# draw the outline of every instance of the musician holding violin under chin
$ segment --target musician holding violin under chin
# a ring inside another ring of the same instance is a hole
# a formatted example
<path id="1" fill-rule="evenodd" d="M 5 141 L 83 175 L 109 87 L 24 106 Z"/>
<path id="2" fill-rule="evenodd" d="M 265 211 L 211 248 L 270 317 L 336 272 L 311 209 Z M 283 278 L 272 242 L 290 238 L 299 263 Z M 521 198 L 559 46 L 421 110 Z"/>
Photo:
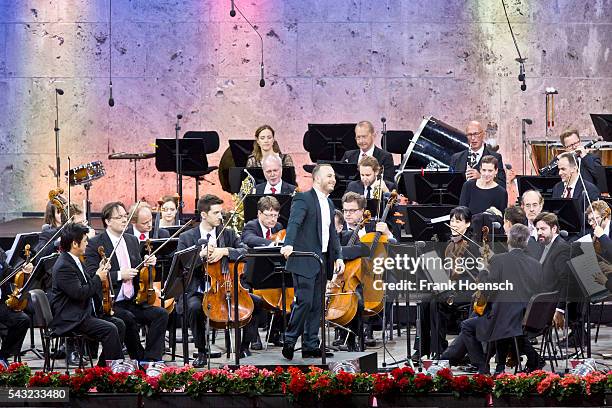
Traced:
<path id="1" fill-rule="evenodd" d="M 134 236 L 123 232 L 127 226 L 129 216 L 122 202 L 112 202 L 105 205 L 102 210 L 101 216 L 105 231 L 90 240 L 85 252 L 87 273 L 94 275 L 102 259 L 97 249 L 102 245 L 105 255 L 110 258 L 111 267 L 109 272 L 115 296 L 113 310 L 114 316 L 122 319 L 126 327 L 125 342 L 130 358 L 150 363 L 149 368 L 161 367 L 161 361 L 164 353 L 165 333 L 169 316 L 165 309 L 147 304 L 137 304 L 135 300 L 139 285 L 139 271 L 134 268 L 142 263 L 138 239 Z M 141 346 L 138 323 L 148 326 L 145 348 Z M 144 266 L 154 266 L 156 262 L 155 256 L 145 258 Z"/>

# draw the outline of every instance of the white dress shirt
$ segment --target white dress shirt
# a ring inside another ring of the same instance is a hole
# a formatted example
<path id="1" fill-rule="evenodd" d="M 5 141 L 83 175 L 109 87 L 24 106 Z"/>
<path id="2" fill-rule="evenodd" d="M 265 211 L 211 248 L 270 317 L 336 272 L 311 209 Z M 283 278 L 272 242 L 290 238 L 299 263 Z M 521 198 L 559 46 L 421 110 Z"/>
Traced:
<path id="1" fill-rule="evenodd" d="M 149 238 L 149 232 L 139 232 L 135 226 L 133 226 L 133 235 L 141 241 L 140 237 L 142 233 L 143 235 L 144 233 L 144 240 L 150 239 Z"/>
<path id="2" fill-rule="evenodd" d="M 482 158 L 484 151 L 485 145 L 483 142 L 483 144 L 479 150 L 475 151 L 473 151 L 470 147 L 468 154 L 468 164 L 469 162 L 469 155 L 474 154 L 474 152 L 476 156 L 475 158 L 475 162 L 476 164 L 480 162 L 481 157 Z"/>
<path id="3" fill-rule="evenodd" d="M 67 252 L 72 258 L 76 264 L 82 275 L 86 283 L 90 282 L 84 272 L 82 264 L 80 259 L 76 256 L 70 252 Z M 91 301 L 92 309 L 92 314 L 95 315 L 95 307 L 93 297 L 89 300 Z"/>
<path id="4" fill-rule="evenodd" d="M 282 178 L 276 185 L 272 185 L 268 182 L 266 182 L 266 185 L 264 190 L 264 194 L 281 194 L 282 184 Z M 275 189 L 275 193 L 272 193 L 271 189 L 272 189 L 273 186 Z"/>
<path id="5" fill-rule="evenodd" d="M 321 212 L 321 216 L 322 224 L 321 226 L 322 230 L 322 252 L 326 254 L 328 246 L 330 236 L 329 235 L 329 230 L 331 222 L 330 208 L 327 195 L 321 192 L 317 189 L 313 187 L 316 193 L 318 200 Z"/>

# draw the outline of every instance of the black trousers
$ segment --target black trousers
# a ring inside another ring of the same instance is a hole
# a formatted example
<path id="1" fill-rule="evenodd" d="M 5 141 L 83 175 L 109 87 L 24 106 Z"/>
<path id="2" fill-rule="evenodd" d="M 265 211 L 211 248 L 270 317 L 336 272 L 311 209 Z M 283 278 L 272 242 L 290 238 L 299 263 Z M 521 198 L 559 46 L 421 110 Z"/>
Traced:
<path id="1" fill-rule="evenodd" d="M 288 344 L 295 344 L 299 336 L 302 335 L 302 350 L 315 350 L 319 348 L 319 339 L 318 334 L 320 325 L 322 309 L 321 304 L 323 294 L 321 288 L 321 272 L 314 277 L 305 277 L 294 273 L 292 274 L 296 300 L 293 304 L 285 339 Z"/>
<path id="2" fill-rule="evenodd" d="M 0 349 L 0 358 L 7 360 L 11 356 L 17 355 L 21 350 L 22 344 L 30 325 L 30 318 L 23 312 L 17 312 L 8 308 L 3 300 L 0 303 L 0 320 L 8 329 L 8 333 L 6 337 L 2 339 L 2 345 Z"/>
<path id="3" fill-rule="evenodd" d="M 83 334 L 91 339 L 99 341 L 102 345 L 102 351 L 99 357 L 99 362 L 105 362 L 105 360 L 117 360 L 123 358 L 122 347 L 118 327 L 112 322 L 91 316 L 75 328 L 75 332 Z"/>
<path id="4" fill-rule="evenodd" d="M 169 315 L 166 310 L 160 307 L 147 305 L 138 305 L 130 301 L 122 301 L 114 303 L 114 316 L 122 320 L 125 325 L 125 343 L 129 354 L 132 359 L 151 361 L 161 361 L 164 353 L 165 337 Z M 145 348 L 143 349 L 140 339 L 138 324 L 146 325 L 148 329 Z"/>

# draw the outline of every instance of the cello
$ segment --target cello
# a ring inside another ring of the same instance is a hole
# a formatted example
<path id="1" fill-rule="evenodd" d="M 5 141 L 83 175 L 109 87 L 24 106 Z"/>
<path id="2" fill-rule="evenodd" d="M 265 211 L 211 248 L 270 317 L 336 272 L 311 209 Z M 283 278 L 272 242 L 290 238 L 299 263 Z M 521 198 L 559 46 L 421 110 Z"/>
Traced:
<path id="1" fill-rule="evenodd" d="M 362 279 L 362 269 L 361 258 L 357 258 L 346 262 L 343 277 L 338 282 L 331 281 L 331 288 L 326 295 L 329 299 L 326 308 L 326 320 L 330 321 L 339 325 L 345 326 L 352 321 L 356 314 L 358 309 L 358 298 L 356 290 Z M 359 236 L 359 232 L 371 219 L 371 215 L 369 210 L 365 210 L 362 219 L 355 228 L 352 234 L 347 246 L 354 246 Z"/>
<path id="2" fill-rule="evenodd" d="M 369 316 L 375 315 L 383 311 L 385 291 L 379 285 L 383 279 L 382 275 L 378 276 L 373 273 L 373 264 L 375 258 L 386 258 L 387 254 L 385 246 L 387 242 L 387 237 L 380 232 L 369 232 L 361 238 L 361 242 L 370 246 L 370 257 L 360 259 L 363 265 L 362 272 L 363 299 L 364 301 L 364 315 Z M 396 190 L 390 193 L 389 198 L 379 222 L 385 222 L 389 214 L 397 199 L 398 194 Z"/>

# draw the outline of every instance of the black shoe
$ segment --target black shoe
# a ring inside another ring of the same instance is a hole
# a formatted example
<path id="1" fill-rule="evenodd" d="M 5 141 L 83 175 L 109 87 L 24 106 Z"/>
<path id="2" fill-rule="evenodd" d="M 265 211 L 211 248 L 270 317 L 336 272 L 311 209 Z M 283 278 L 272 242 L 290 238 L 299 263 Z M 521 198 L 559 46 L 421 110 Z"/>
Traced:
<path id="1" fill-rule="evenodd" d="M 321 358 L 322 354 L 320 349 L 310 350 L 304 350 L 303 348 L 302 353 L 302 358 Z M 333 357 L 333 353 L 329 352 L 326 352 L 326 357 Z"/>
<path id="2" fill-rule="evenodd" d="M 367 336 L 365 340 L 365 345 L 368 347 L 375 347 L 376 345 L 376 340 L 372 337 L 374 336 Z"/>
<path id="3" fill-rule="evenodd" d="M 256 341 L 252 343 L 250 347 L 252 349 L 250 350 L 258 351 L 263 349 L 262 343 L 260 338 L 259 335 L 256 337 Z"/>
<path id="4" fill-rule="evenodd" d="M 294 353 L 294 349 L 295 345 L 291 343 L 287 343 L 283 345 L 282 354 L 286 359 L 291 360 L 293 359 Z"/>
<path id="5" fill-rule="evenodd" d="M 80 365 L 81 361 L 79 353 L 75 351 L 71 352 L 69 357 L 68 359 L 69 365 L 78 367 Z M 85 363 L 85 360 L 83 360 L 83 363 Z"/>
<path id="6" fill-rule="evenodd" d="M 246 348 L 242 348 L 240 354 L 240 358 L 243 358 L 250 357 L 252 354 L 249 349 L 248 347 L 244 347 Z"/>
<path id="7" fill-rule="evenodd" d="M 196 359 L 193 361 L 192 366 L 196 368 L 202 368 L 207 366 L 207 358 L 205 353 L 198 353 Z"/>
<path id="8" fill-rule="evenodd" d="M 53 359 L 64 359 L 66 355 L 65 346 L 64 344 L 61 344 L 57 350 L 56 350 L 52 356 Z"/>

